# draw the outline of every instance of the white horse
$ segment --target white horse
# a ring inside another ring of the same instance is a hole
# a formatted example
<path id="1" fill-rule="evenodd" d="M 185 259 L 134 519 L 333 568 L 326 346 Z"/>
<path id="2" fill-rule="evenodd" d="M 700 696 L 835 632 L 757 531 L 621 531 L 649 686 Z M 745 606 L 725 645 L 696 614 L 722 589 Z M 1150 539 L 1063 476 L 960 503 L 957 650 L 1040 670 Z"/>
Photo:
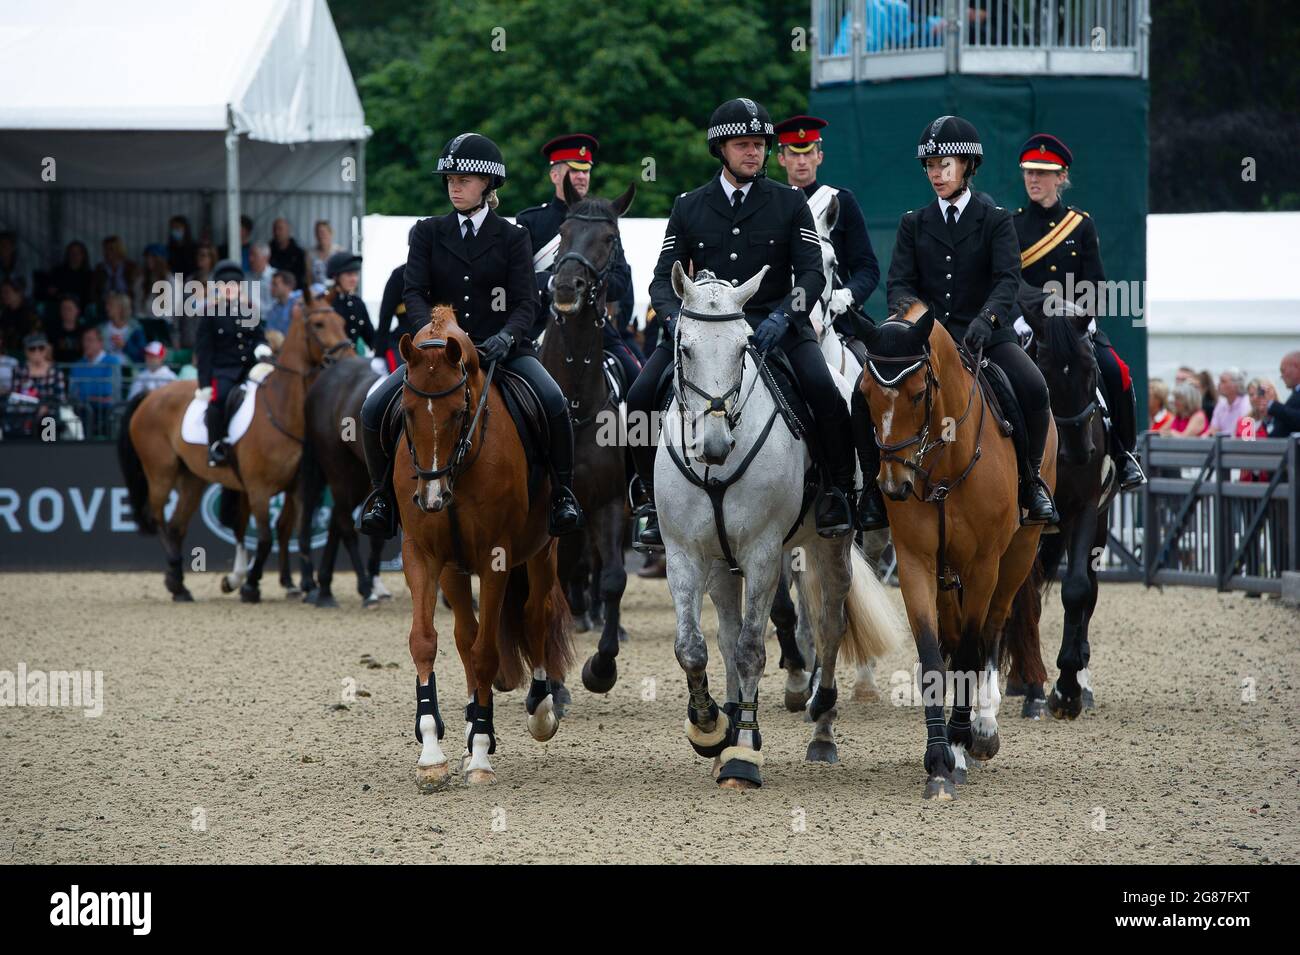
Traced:
<path id="1" fill-rule="evenodd" d="M 817 535 L 813 514 L 803 512 L 804 478 L 811 461 L 807 446 L 788 428 L 761 376 L 742 307 L 758 288 L 767 267 L 738 288 L 702 270 L 693 283 L 675 263 L 671 282 L 682 303 L 675 344 L 674 395 L 660 430 L 654 490 L 666 549 L 667 577 L 677 616 L 676 656 L 687 675 L 689 698 L 685 733 L 698 754 L 714 757 L 719 785 L 732 789 L 761 786 L 761 737 L 757 721 L 758 687 L 766 662 L 764 635 L 785 552 L 793 549 L 800 602 L 810 620 L 821 678 L 807 705 L 815 727 L 807 752 L 808 761 L 837 761 L 832 728 L 836 698 L 836 664 L 842 640 L 850 662 L 865 662 L 884 654 L 898 642 L 902 627 L 879 583 L 848 536 L 830 541 Z M 699 619 L 706 589 L 719 613 L 718 643 L 727 671 L 727 702 L 721 711 L 710 695 L 706 673 L 707 650 Z M 838 381 L 847 401 L 848 383 Z"/>

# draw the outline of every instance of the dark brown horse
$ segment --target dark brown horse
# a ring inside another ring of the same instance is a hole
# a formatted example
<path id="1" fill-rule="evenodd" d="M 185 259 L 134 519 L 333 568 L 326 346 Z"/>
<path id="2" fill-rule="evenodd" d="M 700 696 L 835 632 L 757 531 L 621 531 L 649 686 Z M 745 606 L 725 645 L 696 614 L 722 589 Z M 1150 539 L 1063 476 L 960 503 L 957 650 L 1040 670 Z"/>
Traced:
<path id="1" fill-rule="evenodd" d="M 168 567 L 164 582 L 176 601 L 193 600 L 184 583 L 183 539 L 190 520 L 208 485 L 215 482 L 241 495 L 240 518 L 233 521 L 239 553 L 243 552 L 243 533 L 250 512 L 257 522 L 258 549 L 239 592 L 244 603 L 260 601 L 260 578 L 273 541 L 269 504 L 275 495 L 286 491 L 286 510 L 296 489 L 302 444 L 304 395 L 310 382 L 327 361 L 352 348 L 340 316 L 322 302 L 292 320 L 271 374 L 257 387 L 253 417 L 246 433 L 231 449 L 229 465 L 209 469 L 206 446 L 184 442 L 180 427 L 196 388 L 193 381 L 174 382 L 138 397 L 128 406 L 117 448 L 134 518 L 142 534 L 161 534 Z M 289 533 L 281 533 L 282 584 L 285 580 Z M 174 488 L 179 495 L 170 520 L 163 511 Z M 229 588 L 228 578 L 223 578 L 223 589 Z M 292 510 L 285 516 L 292 525 Z"/>
<path id="2" fill-rule="evenodd" d="M 859 385 L 867 401 L 881 453 L 879 485 L 884 494 L 898 562 L 899 581 L 920 660 L 920 688 L 928 733 L 924 764 L 927 774 L 926 799 L 950 800 L 965 777 L 967 750 L 977 761 L 991 758 L 998 751 L 999 649 L 1011 605 L 1033 565 L 1042 527 L 1020 525 L 1017 461 L 1012 441 L 999 432 L 973 375 L 967 370 L 949 333 L 919 303 L 871 330 L 866 342 L 869 360 Z M 1009 630 L 1007 650 L 1029 679 L 1044 677 L 1036 630 Z M 1055 429 L 1049 432 L 1042 477 L 1051 487 L 1055 477 Z M 945 728 L 945 670 L 954 670 L 952 716 Z M 970 714 L 976 704 L 979 712 L 972 725 Z"/>
<path id="3" fill-rule="evenodd" d="M 466 735 L 462 769 L 467 784 L 491 783 L 497 778 L 488 756 L 494 752 L 493 683 L 512 688 L 523 680 L 525 664 L 533 676 L 526 702 L 528 729 L 536 740 L 549 740 L 559 728 L 548 678 L 562 679 L 572 659 L 569 611 L 556 574 L 556 542 L 547 532 L 549 480 L 530 497 L 529 467 L 524 448 L 498 389 L 490 383 L 496 367 L 481 368 L 477 351 L 447 306 L 437 306 L 429 323 L 413 337 L 403 334 L 398 350 L 406 368 L 402 399 L 406 445 L 395 454 L 393 476 L 403 532 L 403 566 L 414 606 L 409 645 L 417 673 L 416 734 L 423 746 L 417 765 L 417 783 L 426 790 L 446 783 L 451 769 L 437 742 L 444 735 L 433 672 L 438 640 L 433 618 L 439 586 L 449 600 L 454 614 L 454 633 L 467 684 Z M 469 575 L 480 577 L 479 618 L 475 613 Z"/>
<path id="4" fill-rule="evenodd" d="M 620 242 L 618 220 L 629 209 L 635 194 L 635 184 L 613 201 L 592 197 L 581 199 L 565 177 L 568 216 L 561 226 L 553 284 L 554 302 L 539 358 L 568 398 L 573 420 L 575 448 L 574 491 L 587 517 L 585 532 L 560 541 L 559 573 L 575 615 L 586 614 L 586 595 L 592 567 L 597 568 L 603 623 L 597 650 L 583 666 L 583 683 L 591 692 L 608 693 L 616 681 L 620 631 L 620 606 L 627 579 L 623 556 L 626 526 L 626 451 L 618 435 L 619 409 L 604 375 L 603 328 L 606 321 L 606 278 L 617 257 Z"/>

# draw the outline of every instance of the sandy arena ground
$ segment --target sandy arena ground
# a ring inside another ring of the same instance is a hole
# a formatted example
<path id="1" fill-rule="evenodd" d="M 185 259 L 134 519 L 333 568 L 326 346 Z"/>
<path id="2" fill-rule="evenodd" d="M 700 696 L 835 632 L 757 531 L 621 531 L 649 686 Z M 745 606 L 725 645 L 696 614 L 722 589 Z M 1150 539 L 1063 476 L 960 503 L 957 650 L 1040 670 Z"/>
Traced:
<path id="1" fill-rule="evenodd" d="M 624 606 L 631 639 L 620 655 L 620 682 L 607 697 L 594 697 L 572 676 L 574 703 L 556 738 L 542 745 L 527 736 L 522 690 L 496 698 L 498 785 L 419 794 L 414 784 L 413 667 L 407 650 L 410 604 L 400 574 L 384 576 L 396 599 L 364 612 L 343 573 L 336 580 L 342 609 L 324 612 L 282 599 L 273 578 L 259 607 L 218 595 L 216 574 L 189 578 L 198 603 L 173 605 L 157 574 L 0 575 L 0 670 L 102 669 L 106 701 L 100 719 L 62 708 L 0 708 L 0 860 L 8 862 L 809 862 L 1300 862 L 1297 785 L 1300 768 L 1300 614 L 1275 602 L 1196 589 L 1145 590 L 1135 585 L 1105 585 L 1091 639 L 1099 709 L 1074 723 L 1022 721 L 1017 698 L 1003 701 L 1001 752 L 946 804 L 922 803 L 924 721 L 911 706 L 851 701 L 851 672 L 842 678 L 837 733 L 841 762 L 833 767 L 802 762 L 811 727 L 783 709 L 775 640 L 770 640 L 760 713 L 766 758 L 763 789 L 747 793 L 720 791 L 682 736 L 686 684 L 672 653 L 673 618 L 663 582 L 632 579 Z M 464 683 L 446 611 L 440 608 L 439 685 L 453 763 Z M 1055 593 L 1045 611 L 1044 658 L 1054 660 L 1062 625 Z M 894 671 L 912 672 L 911 643 L 879 667 L 883 691 Z M 362 695 L 337 709 L 349 677 Z M 595 644 L 589 634 L 577 636 L 580 660 Z M 715 653 L 711 685 L 726 687 Z M 1243 681 L 1253 681 L 1255 700 L 1243 703 Z"/>

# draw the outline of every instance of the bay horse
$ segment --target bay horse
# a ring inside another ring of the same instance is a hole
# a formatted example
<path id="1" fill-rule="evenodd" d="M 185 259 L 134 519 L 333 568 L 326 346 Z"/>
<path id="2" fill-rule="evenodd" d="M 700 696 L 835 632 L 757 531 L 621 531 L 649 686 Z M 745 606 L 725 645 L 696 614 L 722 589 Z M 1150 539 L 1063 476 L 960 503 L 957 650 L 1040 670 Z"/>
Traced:
<path id="1" fill-rule="evenodd" d="M 1097 559 L 1106 545 L 1109 526 L 1109 511 L 1118 479 L 1109 453 L 1102 410 L 1097 397 L 1100 374 L 1095 358 L 1090 333 L 1091 316 L 1067 300 L 1056 299 L 1061 314 L 1046 314 L 1023 300 L 1025 317 L 1034 334 L 1030 350 L 1047 383 L 1060 444 L 1057 452 L 1058 474 L 1055 498 L 1060 516 L 1059 533 L 1043 535 L 1039 548 L 1039 577 L 1043 588 L 1051 584 L 1064 553 L 1068 563 L 1060 586 L 1065 622 L 1056 664 L 1060 672 L 1045 703 L 1041 682 L 1025 681 L 1024 716 L 1039 719 L 1045 706 L 1055 718 L 1072 720 L 1094 705 L 1089 669 L 1089 626 L 1098 598 Z"/>
<path id="2" fill-rule="evenodd" d="M 858 385 L 867 403 L 881 454 L 878 481 L 884 495 L 898 563 L 899 582 L 920 661 L 920 686 L 927 730 L 925 799 L 946 801 L 955 798 L 957 783 L 966 781 L 966 753 L 980 761 L 998 753 L 999 651 L 1011 605 L 1033 567 L 1042 527 L 1020 525 L 1017 460 L 1012 440 L 998 432 L 981 388 L 964 364 L 954 341 L 922 303 L 910 303 L 898 314 L 867 332 L 868 363 Z M 1036 628 L 1010 628 L 1006 650 L 1029 680 L 1044 678 Z M 1055 482 L 1055 429 L 1049 432 L 1042 477 L 1050 486 Z M 945 683 L 947 664 L 953 668 L 954 703 L 950 720 L 945 727 Z M 971 723 L 971 708 L 978 703 L 978 717 Z"/>
<path id="3" fill-rule="evenodd" d="M 392 595 L 379 578 L 384 538 L 377 535 L 367 537 L 368 553 L 363 561 L 352 514 L 371 490 L 359 434 L 362 405 L 371 386 L 380 379 L 368 360 L 353 355 L 333 363 L 321 372 L 306 393 L 304 415 L 304 443 L 302 463 L 302 511 L 299 544 L 305 602 L 321 609 L 338 607 L 332 591 L 333 571 L 340 543 L 346 550 L 357 578 L 357 590 L 368 610 Z M 332 511 L 318 579 L 311 558 L 312 519 L 326 485 L 332 494 Z"/>
<path id="4" fill-rule="evenodd" d="M 617 199 L 579 198 L 566 176 L 564 184 L 569 213 L 562 224 L 554 271 L 552 312 L 541 347 L 540 360 L 569 400 L 575 443 L 573 489 L 587 518 L 585 531 L 559 543 L 559 574 L 575 616 L 587 613 L 586 593 L 593 568 L 597 568 L 603 622 L 596 652 L 585 663 L 581 676 L 588 691 L 607 694 L 616 682 L 620 632 L 620 606 L 627 579 L 624 558 L 627 477 L 626 452 L 619 435 L 620 408 L 604 372 L 603 329 L 606 322 L 606 280 L 620 250 L 618 219 L 628 211 L 636 192 L 634 183 Z"/>
<path id="5" fill-rule="evenodd" d="M 850 662 L 867 662 L 893 647 L 900 627 L 881 585 L 847 535 L 833 540 L 818 536 L 805 485 L 812 459 L 764 380 L 766 359 L 754 350 L 742 307 L 758 288 L 768 266 L 737 288 L 705 270 L 689 280 L 680 263 L 673 263 L 672 286 L 682 303 L 674 346 L 674 391 L 660 431 L 654 486 L 666 552 L 667 577 L 677 616 L 676 656 L 686 675 L 689 696 L 685 733 L 696 754 L 714 758 L 718 785 L 733 790 L 761 786 L 762 740 L 757 720 L 758 689 L 766 661 L 764 634 L 787 548 L 797 557 L 795 584 L 812 628 L 819 677 L 808 701 L 808 713 L 815 725 L 806 760 L 832 763 L 839 760 L 832 727 L 837 697 L 836 667 L 841 647 Z M 710 695 L 706 671 L 708 655 L 699 615 L 706 590 L 718 612 L 718 641 L 726 671 L 726 703 L 721 709 Z M 850 385 L 839 380 L 846 399 Z"/>
<path id="6" fill-rule="evenodd" d="M 118 441 L 118 453 L 134 521 L 143 535 L 159 534 L 168 564 L 164 585 L 178 603 L 194 599 L 185 585 L 183 539 L 189 523 L 208 485 L 215 482 L 240 495 L 239 518 L 233 522 L 237 544 L 236 576 L 242 573 L 243 533 L 250 513 L 255 518 L 258 534 L 257 551 L 239 587 L 242 602 L 259 602 L 261 573 L 273 542 L 269 503 L 276 494 L 286 491 L 286 508 L 295 496 L 302 445 L 304 396 L 310 382 L 325 364 L 352 347 L 339 314 L 320 301 L 293 318 L 272 371 L 256 389 L 253 417 L 246 433 L 231 447 L 228 465 L 209 469 L 206 446 L 183 441 L 180 426 L 196 390 L 194 381 L 177 381 L 136 397 L 127 407 Z M 291 533 L 281 533 L 281 583 L 290 589 L 286 562 Z M 169 520 L 164 513 L 172 490 L 179 495 Z M 223 590 L 230 589 L 232 577 L 222 578 Z"/>
<path id="7" fill-rule="evenodd" d="M 498 388 L 491 385 L 497 366 L 481 367 L 478 352 L 447 306 L 436 306 L 429 323 L 412 336 L 404 333 L 397 349 L 406 367 L 401 402 L 405 428 L 405 450 L 394 455 L 393 476 L 403 532 L 403 567 L 413 601 L 409 645 L 417 673 L 416 737 L 422 746 L 416 769 L 417 786 L 426 791 L 445 785 L 451 773 L 439 743 L 445 729 L 438 708 L 434 665 L 438 644 L 433 618 L 439 587 L 449 600 L 454 614 L 454 633 L 467 684 L 465 747 L 460 766 L 467 784 L 493 784 L 497 777 L 488 757 L 497 750 L 492 707 L 494 680 L 507 690 L 521 683 L 526 663 L 533 675 L 525 704 L 529 733 L 540 742 L 552 738 L 560 725 L 548 679 L 563 679 L 573 655 L 568 606 L 556 573 L 556 542 L 547 531 L 549 478 L 530 496 L 529 467 L 524 448 Z M 480 577 L 479 617 L 475 615 L 470 574 Z"/>

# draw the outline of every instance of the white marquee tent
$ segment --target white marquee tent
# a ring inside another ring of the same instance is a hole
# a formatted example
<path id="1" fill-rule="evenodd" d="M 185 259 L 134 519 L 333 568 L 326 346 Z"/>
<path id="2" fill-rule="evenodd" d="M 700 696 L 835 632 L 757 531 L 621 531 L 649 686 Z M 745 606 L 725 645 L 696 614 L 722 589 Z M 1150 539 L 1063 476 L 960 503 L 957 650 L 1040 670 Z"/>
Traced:
<path id="1" fill-rule="evenodd" d="M 269 238 L 272 218 L 287 215 L 300 245 L 310 245 L 313 219 L 331 219 L 336 242 L 359 249 L 364 202 L 364 144 L 370 133 L 326 0 L 43 0 L 36 4 L 10 0 L 0 22 L 0 166 L 0 227 L 15 230 L 28 267 L 46 265 L 72 238 L 86 241 L 97 260 L 99 240 L 110 233 L 123 236 L 134 259 L 147 241 L 164 241 L 169 216 L 186 213 L 197 232 L 204 225 L 225 254 L 232 238 L 225 225 L 244 213 L 254 217 L 254 238 Z"/>

